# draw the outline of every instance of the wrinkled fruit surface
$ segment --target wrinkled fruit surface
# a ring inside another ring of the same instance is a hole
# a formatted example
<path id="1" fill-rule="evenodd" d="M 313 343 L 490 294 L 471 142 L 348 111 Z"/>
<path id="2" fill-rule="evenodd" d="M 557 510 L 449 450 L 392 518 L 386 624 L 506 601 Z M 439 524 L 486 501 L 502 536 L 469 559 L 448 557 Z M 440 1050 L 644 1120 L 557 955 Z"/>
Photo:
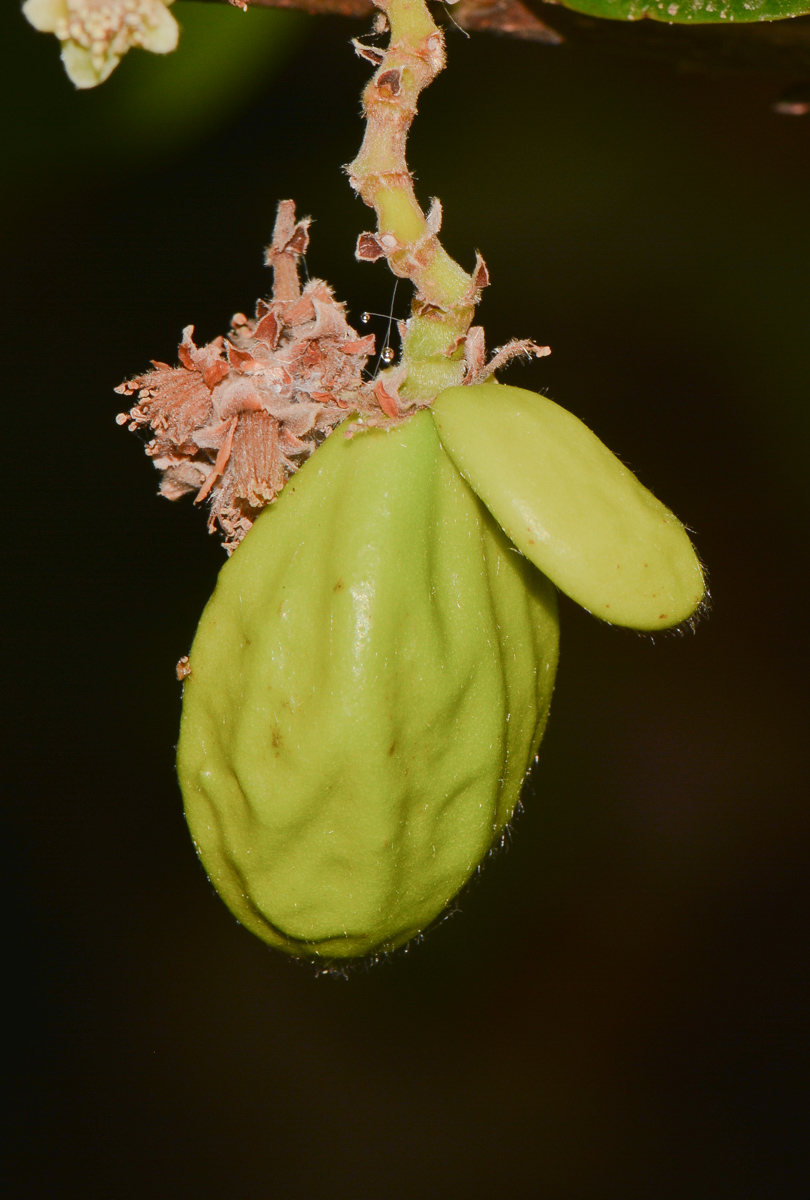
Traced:
<path id="1" fill-rule="evenodd" d="M 644 631 L 671 628 L 689 619 L 704 599 L 705 585 L 701 566 L 683 525 L 611 452 L 578 418 L 543 396 L 515 387 L 489 383 L 445 390 L 431 409 L 444 447 L 460 471 L 516 546 L 567 595 L 598 617 L 610 623 Z"/>
<path id="2" fill-rule="evenodd" d="M 403 944 L 439 916 L 488 852 L 512 813 L 547 719 L 557 659 L 558 627 L 554 588 L 512 545 L 442 450 L 432 416 L 425 410 L 395 429 L 358 432 L 349 439 L 339 427 L 263 513 L 222 572 L 193 644 L 185 690 L 178 768 L 190 829 L 210 879 L 238 919 L 267 943 L 302 957 L 344 959 Z"/>

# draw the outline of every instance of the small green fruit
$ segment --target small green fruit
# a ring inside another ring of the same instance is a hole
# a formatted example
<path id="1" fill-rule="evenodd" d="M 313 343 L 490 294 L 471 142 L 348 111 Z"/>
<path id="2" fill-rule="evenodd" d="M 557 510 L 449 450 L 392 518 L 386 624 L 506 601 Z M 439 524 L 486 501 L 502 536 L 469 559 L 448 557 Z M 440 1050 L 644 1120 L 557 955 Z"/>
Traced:
<path id="1" fill-rule="evenodd" d="M 190 830 L 212 882 L 238 919 L 267 943 L 296 955 L 340 959 L 396 947 L 427 927 L 464 885 L 509 821 L 546 722 L 557 660 L 558 628 L 554 588 L 509 543 L 442 449 L 431 416 L 425 410 L 389 432 L 336 430 L 262 514 L 223 571 L 191 648 L 177 766 Z"/>
<path id="2" fill-rule="evenodd" d="M 565 593 L 588 610 L 609 623 L 646 631 L 673 627 L 688 619 L 701 603 L 706 592 L 702 569 L 683 525 L 636 478 L 579 419 L 548 399 L 523 389 L 490 383 L 446 389 L 437 399 L 432 410 L 442 444 L 456 466 L 518 548 Z"/>

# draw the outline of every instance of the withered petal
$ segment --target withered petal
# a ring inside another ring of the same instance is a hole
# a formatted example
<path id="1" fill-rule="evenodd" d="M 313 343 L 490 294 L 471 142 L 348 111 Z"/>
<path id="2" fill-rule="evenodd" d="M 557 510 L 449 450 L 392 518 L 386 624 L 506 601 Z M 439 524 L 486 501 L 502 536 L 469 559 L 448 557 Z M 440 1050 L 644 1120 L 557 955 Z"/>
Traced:
<path id="1" fill-rule="evenodd" d="M 258 323 L 254 332 L 254 336 L 257 340 L 265 343 L 269 348 L 274 350 L 277 346 L 282 327 L 281 323 L 275 313 L 271 310 L 264 315 Z"/>

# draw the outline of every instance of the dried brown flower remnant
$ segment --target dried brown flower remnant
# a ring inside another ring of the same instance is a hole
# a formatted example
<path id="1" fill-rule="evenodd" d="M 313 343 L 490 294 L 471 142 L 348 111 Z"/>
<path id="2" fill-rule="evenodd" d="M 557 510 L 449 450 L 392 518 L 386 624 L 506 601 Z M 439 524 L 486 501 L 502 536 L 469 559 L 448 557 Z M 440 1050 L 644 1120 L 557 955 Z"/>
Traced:
<path id="1" fill-rule="evenodd" d="M 309 220 L 296 221 L 293 201 L 280 202 L 273 237 L 265 259 L 274 271 L 273 299 L 258 301 L 254 318 L 236 313 L 229 334 L 198 348 L 193 339 L 193 326 L 186 327 L 178 351 L 180 366 L 156 362 L 151 370 L 117 387 L 117 393 L 138 398 L 129 412 L 119 414 L 117 421 L 134 431 L 146 427 L 153 435 L 145 450 L 162 474 L 160 492 L 170 500 L 195 491 L 197 501 L 210 503 L 209 530 L 221 527 L 230 554 L 258 515 L 333 428 L 353 412 L 364 413 L 373 425 L 399 416 L 387 395 L 383 404 L 363 375 L 367 359 L 374 349 L 374 335 L 359 336 L 346 320 L 344 309 L 325 282 L 313 278 L 301 291 L 297 261 L 307 248 Z"/>
<path id="2" fill-rule="evenodd" d="M 484 330 L 482 326 L 471 326 L 465 337 L 458 340 L 462 346 L 466 372 L 463 382 L 466 386 L 483 382 L 516 357 L 540 358 L 548 355 L 552 352 L 550 346 L 541 346 L 528 339 L 513 339 L 503 347 L 497 348 L 487 363 Z"/>

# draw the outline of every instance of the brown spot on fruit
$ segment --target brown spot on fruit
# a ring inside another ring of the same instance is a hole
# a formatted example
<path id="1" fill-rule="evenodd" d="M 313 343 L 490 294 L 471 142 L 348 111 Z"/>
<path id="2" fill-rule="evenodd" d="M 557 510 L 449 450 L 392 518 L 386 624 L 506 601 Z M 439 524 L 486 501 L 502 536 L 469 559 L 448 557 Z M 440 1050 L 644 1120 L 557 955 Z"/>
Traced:
<path id="1" fill-rule="evenodd" d="M 180 658 L 176 665 L 176 677 L 178 681 L 181 681 L 188 677 L 191 673 L 191 668 L 189 664 L 189 656 L 185 655 Z"/>
<path id="2" fill-rule="evenodd" d="M 333 587 L 333 591 L 337 592 L 343 590 L 345 587 L 345 583 L 342 578 L 337 581 Z"/>

